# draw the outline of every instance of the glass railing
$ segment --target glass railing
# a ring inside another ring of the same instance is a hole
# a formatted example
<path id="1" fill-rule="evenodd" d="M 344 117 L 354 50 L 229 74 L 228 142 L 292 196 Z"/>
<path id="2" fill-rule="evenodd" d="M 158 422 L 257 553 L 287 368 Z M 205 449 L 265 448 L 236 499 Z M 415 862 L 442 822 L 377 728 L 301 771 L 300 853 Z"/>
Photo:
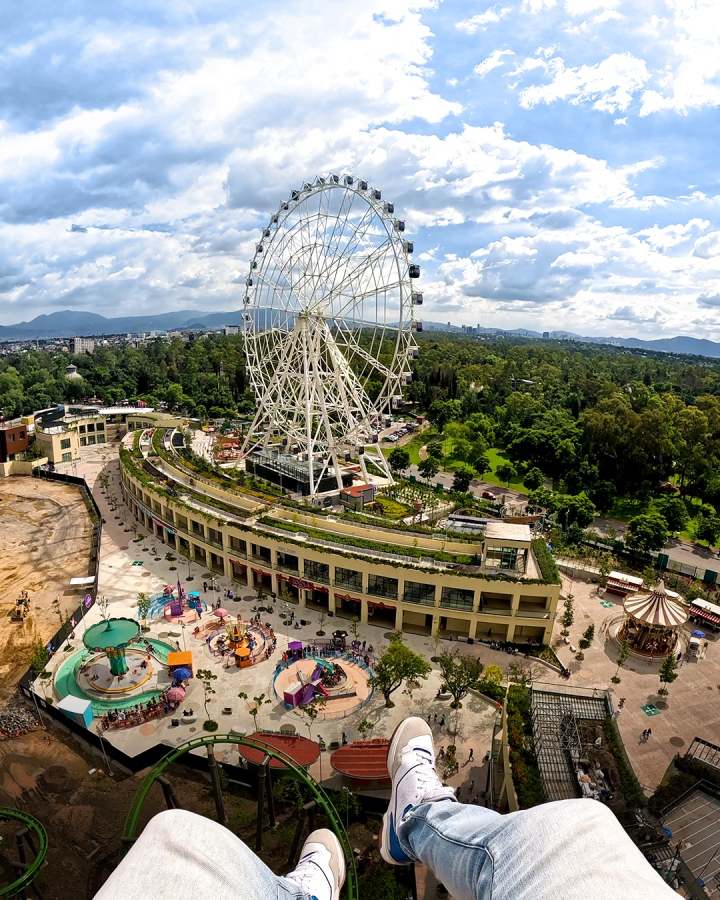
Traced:
<path id="1" fill-rule="evenodd" d="M 434 595 L 430 596 L 425 596 L 413 594 L 405 592 L 403 596 L 403 601 L 409 603 L 426 606 L 433 607 L 435 606 L 435 600 Z"/>

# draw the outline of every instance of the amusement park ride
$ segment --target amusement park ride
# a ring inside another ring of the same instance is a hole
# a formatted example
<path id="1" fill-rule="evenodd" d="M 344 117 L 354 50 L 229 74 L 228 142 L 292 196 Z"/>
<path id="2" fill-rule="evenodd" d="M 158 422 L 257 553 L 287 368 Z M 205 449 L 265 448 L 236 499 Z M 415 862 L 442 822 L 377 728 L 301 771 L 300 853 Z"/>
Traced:
<path id="1" fill-rule="evenodd" d="M 404 238 L 405 222 L 395 217 L 393 203 L 382 200 L 381 192 L 357 177 L 331 175 L 308 182 L 282 202 L 260 235 L 246 280 L 243 318 L 248 369 L 257 400 L 257 411 L 242 448 L 246 467 L 310 497 L 351 485 L 355 474 L 369 484 L 372 474 L 392 482 L 392 474 L 379 446 L 380 431 L 391 423 L 390 415 L 402 400 L 402 387 L 411 381 L 410 360 L 418 354 L 413 332 L 423 330 L 414 313 L 423 295 L 412 287 L 420 268 L 410 262 L 413 244 Z"/>

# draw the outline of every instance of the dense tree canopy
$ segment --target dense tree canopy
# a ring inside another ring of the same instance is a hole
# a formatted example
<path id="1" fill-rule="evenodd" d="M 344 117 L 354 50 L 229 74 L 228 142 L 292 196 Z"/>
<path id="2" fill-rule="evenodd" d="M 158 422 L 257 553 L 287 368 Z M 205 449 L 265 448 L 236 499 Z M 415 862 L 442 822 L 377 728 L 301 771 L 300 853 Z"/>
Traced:
<path id="1" fill-rule="evenodd" d="M 412 362 L 413 380 L 405 394 L 442 435 L 428 437 L 427 454 L 438 461 L 448 455 L 463 466 L 462 480 L 487 471 L 489 448 L 499 448 L 534 495 L 551 485 L 555 495 L 586 498 L 567 512 L 567 523 L 581 525 L 591 507 L 606 513 L 619 495 L 647 500 L 671 479 L 683 497 L 694 496 L 710 505 L 708 533 L 720 503 L 720 361 L 565 342 L 491 338 L 481 340 L 430 332 L 419 336 L 420 356 Z M 79 355 L 31 351 L 0 357 L 0 406 L 10 418 L 66 400 L 75 401 L 96 397 L 107 403 L 140 399 L 197 415 L 230 415 L 255 409 L 246 374 L 242 336 L 208 335 L 194 342 L 154 340 L 137 347 L 97 347 L 95 353 Z M 681 530 L 682 508 L 676 504 L 665 509 L 671 530 Z M 72 361 L 83 378 L 67 382 L 64 369 Z"/>

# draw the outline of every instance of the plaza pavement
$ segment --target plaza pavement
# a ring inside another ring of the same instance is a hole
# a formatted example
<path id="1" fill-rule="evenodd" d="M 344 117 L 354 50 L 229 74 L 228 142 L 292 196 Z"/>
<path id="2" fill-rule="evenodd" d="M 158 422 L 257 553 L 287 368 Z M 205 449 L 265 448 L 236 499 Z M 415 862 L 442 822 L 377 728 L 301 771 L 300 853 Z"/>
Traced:
<path id="1" fill-rule="evenodd" d="M 152 596 L 162 591 L 163 584 L 181 582 L 186 588 L 203 591 L 203 581 L 211 582 L 207 570 L 179 555 L 174 562 L 166 561 L 167 545 L 149 535 L 131 518 L 120 497 L 118 448 L 104 445 L 84 449 L 81 461 L 57 468 L 86 478 L 104 518 L 99 589 L 110 601 L 110 615 L 136 617 L 136 596 L 141 590 Z M 469 782 L 473 781 L 475 795 L 484 788 L 486 771 L 482 760 L 490 747 L 496 712 L 494 705 L 477 696 L 466 697 L 459 714 L 450 709 L 449 702 L 434 699 L 441 682 L 436 668 L 410 696 L 402 688 L 392 695 L 396 706 L 387 709 L 377 691 L 365 706 L 341 719 L 316 720 L 310 732 L 313 739 L 322 736 L 327 746 L 333 741 L 360 739 L 356 724 L 365 718 L 374 724 L 369 737 L 389 736 L 396 725 L 408 715 L 419 715 L 431 721 L 438 748 L 455 742 L 460 769 L 449 781 L 455 786 L 465 785 L 463 800 L 470 797 Z M 277 613 L 261 615 L 272 624 L 278 639 L 277 649 L 271 658 L 247 669 L 223 668 L 202 642 L 192 636 L 193 625 L 185 628 L 162 622 L 151 623 L 150 635 L 193 651 L 194 668 L 211 668 L 219 679 L 212 685 L 217 692 L 210 705 L 211 716 L 219 723 L 221 733 L 232 730 L 248 733 L 255 730 L 246 702 L 237 697 L 242 690 L 251 697 L 263 693 L 273 701 L 258 714 L 258 727 L 276 730 L 284 723 L 292 723 L 300 734 L 308 736 L 306 721 L 299 713 L 287 711 L 274 695 L 271 683 L 275 665 L 290 640 L 312 641 L 319 628 L 320 613 L 295 607 L 295 614 L 311 624 L 287 632 L 278 614 L 284 604 L 276 602 Z M 202 734 L 204 716 L 202 684 L 193 678 L 182 708 L 193 707 L 197 722 L 172 728 L 170 715 L 130 729 L 104 732 L 104 738 L 131 756 L 161 741 L 171 747 Z M 218 594 L 210 590 L 204 595 L 209 605 L 218 597 L 232 615 L 251 618 L 256 598 L 255 592 L 216 575 Z M 358 638 L 381 651 L 391 630 L 387 627 L 358 625 Z M 407 634 L 406 643 L 428 659 L 438 648 L 429 637 Z M 315 778 L 326 780 L 332 776 L 328 750 L 310 770 Z M 101 618 L 100 609 L 95 605 L 77 631 L 73 647 L 81 648 L 84 628 Z M 336 627 L 349 631 L 350 621 L 339 617 L 326 619 L 324 629 L 329 635 Z M 236 750 L 217 748 L 217 758 L 237 762 Z M 226 601 L 224 594 L 229 586 L 244 600 Z M 106 497 L 98 480 L 102 471 L 109 477 Z M 60 652 L 47 667 L 52 671 L 64 656 Z M 508 656 L 487 651 L 505 666 Z M 135 544 L 134 527 L 145 539 Z M 470 748 L 474 750 L 474 763 L 467 764 Z M 232 707 L 231 715 L 222 714 L 223 707 Z M 143 560 L 143 566 L 132 566 L 133 560 Z M 189 572 L 194 580 L 186 581 Z"/>
<path id="2" fill-rule="evenodd" d="M 553 645 L 560 660 L 573 672 L 568 684 L 611 689 L 616 710 L 620 698 L 625 697 L 625 705 L 618 715 L 618 726 L 626 749 L 639 780 L 648 791 L 654 790 L 674 756 L 685 752 L 696 735 L 720 744 L 720 635 L 705 631 L 710 644 L 705 660 L 698 662 L 682 660 L 676 681 L 669 685 L 667 705 L 659 714 L 649 717 L 641 710 L 644 704 L 655 704 L 662 699 L 657 692 L 660 685 L 658 674 L 661 660 L 649 662 L 632 655 L 620 672 L 621 683 L 613 686 L 611 679 L 617 668 L 617 643 L 613 637 L 601 633 L 603 623 L 623 615 L 623 600 L 617 596 L 598 591 L 598 586 L 563 576 L 563 596 L 571 592 L 575 599 L 575 621 L 570 630 L 570 642 L 576 646 L 589 624 L 595 624 L 595 639 L 582 662 L 578 662 L 560 636 L 561 625 L 558 618 L 554 628 Z M 647 742 L 640 742 L 641 731 L 652 728 L 652 735 Z M 690 624 L 683 628 L 685 637 L 698 626 Z M 612 607 L 603 607 L 603 601 L 612 602 Z"/>

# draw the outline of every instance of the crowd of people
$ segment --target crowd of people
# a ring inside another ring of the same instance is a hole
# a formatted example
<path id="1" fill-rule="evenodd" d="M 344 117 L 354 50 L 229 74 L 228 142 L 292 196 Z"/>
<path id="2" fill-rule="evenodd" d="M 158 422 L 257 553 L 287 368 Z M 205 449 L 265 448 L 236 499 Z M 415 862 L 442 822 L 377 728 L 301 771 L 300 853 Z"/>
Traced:
<path id="1" fill-rule="evenodd" d="M 124 709 L 110 711 L 101 717 L 100 723 L 103 730 L 131 727 L 139 725 L 147 721 L 155 719 L 173 712 L 178 708 L 179 702 L 169 701 L 165 693 L 144 703 L 140 703 Z"/>

